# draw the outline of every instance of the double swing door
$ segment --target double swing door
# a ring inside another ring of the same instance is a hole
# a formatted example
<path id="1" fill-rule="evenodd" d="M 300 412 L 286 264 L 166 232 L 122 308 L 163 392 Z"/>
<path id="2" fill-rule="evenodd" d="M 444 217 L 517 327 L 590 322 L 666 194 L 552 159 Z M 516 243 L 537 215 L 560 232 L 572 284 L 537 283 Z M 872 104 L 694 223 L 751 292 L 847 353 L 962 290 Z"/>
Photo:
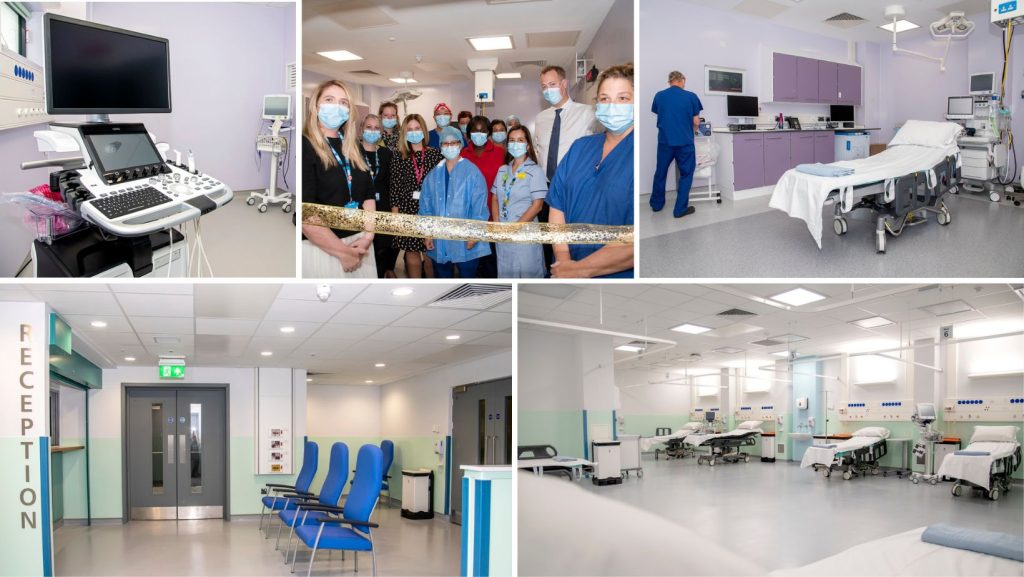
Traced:
<path id="1" fill-rule="evenodd" d="M 223 517 L 226 493 L 226 405 L 224 389 L 169 388 L 132 388 L 127 393 L 127 450 L 128 496 L 130 519 L 138 520 L 206 519 Z"/>
<path id="2" fill-rule="evenodd" d="M 451 500 L 451 521 L 461 525 L 462 513 L 462 475 L 461 465 L 507 465 L 512 463 L 512 428 L 510 416 L 512 411 L 512 380 L 508 378 L 487 382 L 458 387 L 453 390 L 452 403 L 452 467 Z"/>

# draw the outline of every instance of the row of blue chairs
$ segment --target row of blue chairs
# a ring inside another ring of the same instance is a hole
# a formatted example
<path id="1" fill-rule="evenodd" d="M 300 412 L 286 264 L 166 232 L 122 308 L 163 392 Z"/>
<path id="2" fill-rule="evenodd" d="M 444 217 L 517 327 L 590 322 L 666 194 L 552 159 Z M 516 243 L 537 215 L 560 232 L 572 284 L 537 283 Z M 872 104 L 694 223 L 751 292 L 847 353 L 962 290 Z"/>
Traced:
<path id="1" fill-rule="evenodd" d="M 317 550 L 340 550 L 344 561 L 344 551 L 353 551 L 355 568 L 358 572 L 358 551 L 371 552 L 374 577 L 376 573 L 376 552 L 374 548 L 372 530 L 380 526 L 370 521 L 383 489 L 390 499 L 388 471 L 393 460 L 394 448 L 392 441 L 384 440 L 380 447 L 366 444 L 359 449 L 350 489 L 344 504 L 340 503 L 344 488 L 348 481 L 349 463 L 349 448 L 344 442 L 332 444 L 327 474 L 318 495 L 310 491 L 318 466 L 318 444 L 307 440 L 303 452 L 303 463 L 294 485 L 266 484 L 267 495 L 263 497 L 259 528 L 269 540 L 275 512 L 279 522 L 274 550 L 279 550 L 283 530 L 287 525 L 289 532 L 285 553 L 285 563 L 291 554 L 291 572 L 294 573 L 300 540 L 311 552 L 306 573 L 310 576 Z"/>

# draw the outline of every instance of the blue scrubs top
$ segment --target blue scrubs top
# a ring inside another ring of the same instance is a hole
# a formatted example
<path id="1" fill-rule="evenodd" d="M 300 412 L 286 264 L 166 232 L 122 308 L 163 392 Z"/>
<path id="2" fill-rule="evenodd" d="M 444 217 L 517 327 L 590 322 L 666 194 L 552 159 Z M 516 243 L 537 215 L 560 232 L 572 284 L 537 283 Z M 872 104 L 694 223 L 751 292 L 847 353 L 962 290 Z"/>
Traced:
<path id="1" fill-rule="evenodd" d="M 634 225 L 634 171 L 633 162 L 634 140 L 631 132 L 601 162 L 601 156 L 605 138 L 604 134 L 589 135 L 576 140 L 558 165 L 547 196 L 547 202 L 553 208 L 564 212 L 566 223 L 579 223 L 605 225 Z M 570 255 L 573 260 L 581 260 L 600 249 L 604 245 L 569 245 Z M 635 272 L 631 269 L 608 275 L 602 278 L 633 278 Z"/>
<path id="2" fill-rule="evenodd" d="M 440 137 L 439 133 L 435 130 L 430 130 L 428 137 L 428 146 L 440 150 Z M 464 148 L 466 144 L 465 136 L 460 133 L 460 138 Z"/>
<path id="3" fill-rule="evenodd" d="M 676 86 L 671 86 L 656 93 L 652 105 L 652 112 L 658 116 L 657 123 L 659 131 L 658 142 L 672 146 L 694 145 L 694 132 L 693 117 L 699 115 L 703 108 L 702 104 L 696 94 Z"/>
<path id="4" fill-rule="evenodd" d="M 431 170 L 424 180 L 419 203 L 419 214 L 426 216 L 437 216 L 485 221 L 489 220 L 488 193 L 484 176 L 474 164 L 460 157 L 450 174 L 444 161 Z M 426 252 L 434 262 L 447 263 L 461 263 L 491 254 L 490 243 L 478 241 L 472 249 L 467 249 L 465 241 L 434 239 L 434 249 Z"/>

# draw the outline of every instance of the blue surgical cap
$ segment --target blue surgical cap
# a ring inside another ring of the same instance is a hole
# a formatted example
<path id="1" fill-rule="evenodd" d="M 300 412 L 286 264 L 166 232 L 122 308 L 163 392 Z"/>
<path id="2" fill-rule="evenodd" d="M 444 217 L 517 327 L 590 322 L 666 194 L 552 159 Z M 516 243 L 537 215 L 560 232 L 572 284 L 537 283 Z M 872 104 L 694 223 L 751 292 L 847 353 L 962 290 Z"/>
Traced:
<path id="1" fill-rule="evenodd" d="M 461 131 L 450 125 L 443 128 L 440 134 L 439 142 L 442 144 L 453 141 L 458 142 L 461 146 L 462 142 L 462 138 Z"/>

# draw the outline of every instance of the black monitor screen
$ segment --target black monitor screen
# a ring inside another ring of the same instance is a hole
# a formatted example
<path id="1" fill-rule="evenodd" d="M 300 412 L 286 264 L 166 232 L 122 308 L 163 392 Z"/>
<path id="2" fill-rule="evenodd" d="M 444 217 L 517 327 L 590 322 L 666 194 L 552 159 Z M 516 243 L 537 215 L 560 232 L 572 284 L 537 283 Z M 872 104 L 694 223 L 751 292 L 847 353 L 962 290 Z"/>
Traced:
<path id="1" fill-rule="evenodd" d="M 89 114 L 171 112 L 169 47 L 168 40 L 55 15 L 47 14 L 44 20 L 46 59 L 45 70 L 48 114 Z"/>
<path id="2" fill-rule="evenodd" d="M 160 155 L 142 124 L 95 124 L 82 127 L 82 134 L 91 157 L 97 164 L 102 174 L 137 167 L 163 163 Z"/>
<path id="3" fill-rule="evenodd" d="M 741 96 L 727 95 L 727 116 L 732 117 L 755 117 L 759 116 L 758 101 L 757 97 L 751 96 Z"/>
<path id="4" fill-rule="evenodd" d="M 854 115 L 854 107 L 851 105 L 830 105 L 830 120 L 836 122 L 852 122 L 855 120 Z"/>

